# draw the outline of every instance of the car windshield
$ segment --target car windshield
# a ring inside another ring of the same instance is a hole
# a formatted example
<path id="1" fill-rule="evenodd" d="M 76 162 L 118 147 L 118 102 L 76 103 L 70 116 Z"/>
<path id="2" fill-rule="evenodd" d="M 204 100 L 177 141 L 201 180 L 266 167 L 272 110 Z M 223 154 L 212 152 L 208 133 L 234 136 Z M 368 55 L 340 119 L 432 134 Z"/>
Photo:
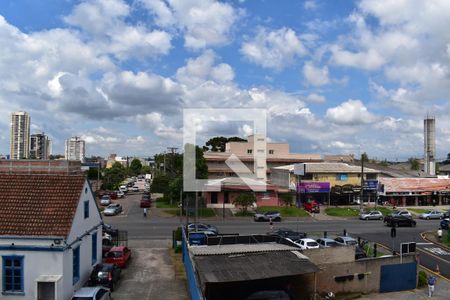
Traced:
<path id="1" fill-rule="evenodd" d="M 108 257 L 114 258 L 118 258 L 122 256 L 122 252 L 117 251 L 113 251 L 108 253 Z"/>
<path id="2" fill-rule="evenodd" d="M 307 242 L 307 246 L 314 247 L 318 246 L 318 243 L 316 242 Z"/>

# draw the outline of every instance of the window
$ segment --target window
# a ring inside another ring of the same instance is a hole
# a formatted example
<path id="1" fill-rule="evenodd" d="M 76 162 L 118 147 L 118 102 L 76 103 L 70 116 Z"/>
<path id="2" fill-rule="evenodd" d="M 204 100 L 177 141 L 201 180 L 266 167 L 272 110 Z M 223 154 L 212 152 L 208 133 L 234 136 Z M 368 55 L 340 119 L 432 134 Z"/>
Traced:
<path id="1" fill-rule="evenodd" d="M 73 285 L 74 285 L 79 281 L 80 277 L 80 247 L 76 247 L 78 248 L 73 249 Z"/>
<path id="2" fill-rule="evenodd" d="M 87 200 L 88 201 L 84 201 L 84 219 L 90 218 L 89 217 L 89 201 Z"/>
<path id="3" fill-rule="evenodd" d="M 23 281 L 24 277 L 23 266 L 23 256 L 3 256 L 3 294 L 16 293 L 24 293 L 24 285 Z"/>
<path id="4" fill-rule="evenodd" d="M 265 142 L 263 141 L 266 139 L 262 138 L 258 138 L 257 141 Z"/>
<path id="5" fill-rule="evenodd" d="M 274 150 L 269 150 L 269 154 L 274 154 Z"/>
<path id="6" fill-rule="evenodd" d="M 348 175 L 346 174 L 337 174 L 336 176 L 336 180 L 341 181 L 347 181 L 348 179 Z"/>
<path id="7" fill-rule="evenodd" d="M 252 149 L 247 149 L 247 154 L 252 154 Z"/>
<path id="8" fill-rule="evenodd" d="M 96 263 L 97 259 L 97 232 L 96 232 L 92 234 L 92 265 L 94 265 Z"/>

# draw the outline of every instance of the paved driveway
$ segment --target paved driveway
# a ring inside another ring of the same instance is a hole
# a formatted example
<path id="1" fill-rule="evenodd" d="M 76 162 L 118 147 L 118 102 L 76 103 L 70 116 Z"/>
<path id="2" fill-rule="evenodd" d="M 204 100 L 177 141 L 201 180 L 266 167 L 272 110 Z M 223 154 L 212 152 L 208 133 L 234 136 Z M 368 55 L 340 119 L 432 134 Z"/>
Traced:
<path id="1" fill-rule="evenodd" d="M 167 299 L 182 300 L 188 299 L 184 281 L 176 278 L 174 268 L 169 253 L 170 249 L 166 248 L 132 248 L 132 258 L 128 266 L 122 270 L 121 280 L 112 295 L 114 300 L 129 299 L 135 300 L 162 299 Z"/>

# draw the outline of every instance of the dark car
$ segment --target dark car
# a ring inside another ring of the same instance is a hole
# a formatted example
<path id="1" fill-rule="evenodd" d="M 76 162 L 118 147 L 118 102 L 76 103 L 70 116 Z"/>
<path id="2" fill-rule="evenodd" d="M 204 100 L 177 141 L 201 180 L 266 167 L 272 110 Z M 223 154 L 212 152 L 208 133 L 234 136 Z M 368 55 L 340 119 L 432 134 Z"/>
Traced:
<path id="1" fill-rule="evenodd" d="M 112 237 L 117 237 L 118 235 L 119 230 L 115 228 L 108 224 L 104 224 L 102 225 L 103 233 L 109 234 Z"/>
<path id="2" fill-rule="evenodd" d="M 121 275 L 121 269 L 117 266 L 113 264 L 97 264 L 91 273 L 88 283 L 89 286 L 94 286 L 101 285 L 107 287 L 112 291 L 114 290 L 114 287 L 119 280 Z"/>
<path id="3" fill-rule="evenodd" d="M 366 253 L 363 249 L 362 247 L 358 246 L 356 246 L 355 251 L 355 260 L 361 259 L 363 258 L 367 258 L 367 254 Z"/>
<path id="4" fill-rule="evenodd" d="M 448 218 L 444 219 L 440 222 L 440 227 L 445 230 L 448 230 L 449 228 L 450 219 Z"/>
<path id="5" fill-rule="evenodd" d="M 281 237 L 288 238 L 294 241 L 297 240 L 305 238 L 308 235 L 304 232 L 297 232 L 292 230 L 288 228 L 281 228 L 273 232 L 267 233 L 271 235 L 276 235 Z"/>
<path id="6" fill-rule="evenodd" d="M 150 208 L 152 205 L 152 203 L 150 199 L 141 199 L 140 203 L 140 207 L 143 208 Z"/>
<path id="7" fill-rule="evenodd" d="M 449 210 L 445 212 L 444 212 L 442 217 L 443 219 L 447 219 L 450 218 L 450 210 Z"/>
<path id="8" fill-rule="evenodd" d="M 271 221 L 269 220 L 276 221 L 281 221 L 281 215 L 279 212 L 275 211 L 269 211 L 265 213 L 255 213 L 254 218 L 255 221 Z"/>
<path id="9" fill-rule="evenodd" d="M 141 199 L 150 200 L 151 198 L 152 197 L 148 194 L 143 194 Z"/>
<path id="10" fill-rule="evenodd" d="M 196 223 L 189 223 L 187 227 L 188 228 L 188 232 L 195 232 L 193 231 L 199 232 L 203 232 L 207 235 L 216 235 L 218 234 L 218 230 L 217 227 L 213 226 L 213 225 L 201 223 L 197 223 L 197 229 L 196 231 L 195 224 Z"/>
<path id="11" fill-rule="evenodd" d="M 386 225 L 390 227 L 397 227 L 404 226 L 415 227 L 416 225 L 416 221 L 411 218 L 407 216 L 399 215 L 395 215 L 386 221 Z"/>

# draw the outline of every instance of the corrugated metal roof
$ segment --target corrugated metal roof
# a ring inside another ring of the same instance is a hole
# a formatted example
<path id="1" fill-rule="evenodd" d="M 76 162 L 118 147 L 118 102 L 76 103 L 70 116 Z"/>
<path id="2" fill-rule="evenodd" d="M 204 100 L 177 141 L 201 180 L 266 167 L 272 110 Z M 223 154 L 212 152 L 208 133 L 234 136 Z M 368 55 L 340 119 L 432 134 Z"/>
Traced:
<path id="1" fill-rule="evenodd" d="M 422 191 L 433 191 L 450 190 L 450 179 L 426 178 L 380 178 L 380 183 L 384 185 L 384 192 L 399 192 Z"/>
<path id="2" fill-rule="evenodd" d="M 360 173 L 361 171 L 361 167 L 351 165 L 344 163 L 306 163 L 306 173 Z M 379 172 L 381 171 L 370 168 L 364 168 L 364 173 L 381 173 Z"/>
<path id="3" fill-rule="evenodd" d="M 286 251 L 294 251 L 298 250 L 298 248 L 286 245 L 273 242 L 273 243 L 242 244 L 215 245 L 211 246 L 193 246 L 188 249 L 192 254 L 196 256 L 215 255 L 228 255 L 235 254 L 254 253 L 263 252 Z M 305 260 L 307 257 L 301 254 Z"/>

